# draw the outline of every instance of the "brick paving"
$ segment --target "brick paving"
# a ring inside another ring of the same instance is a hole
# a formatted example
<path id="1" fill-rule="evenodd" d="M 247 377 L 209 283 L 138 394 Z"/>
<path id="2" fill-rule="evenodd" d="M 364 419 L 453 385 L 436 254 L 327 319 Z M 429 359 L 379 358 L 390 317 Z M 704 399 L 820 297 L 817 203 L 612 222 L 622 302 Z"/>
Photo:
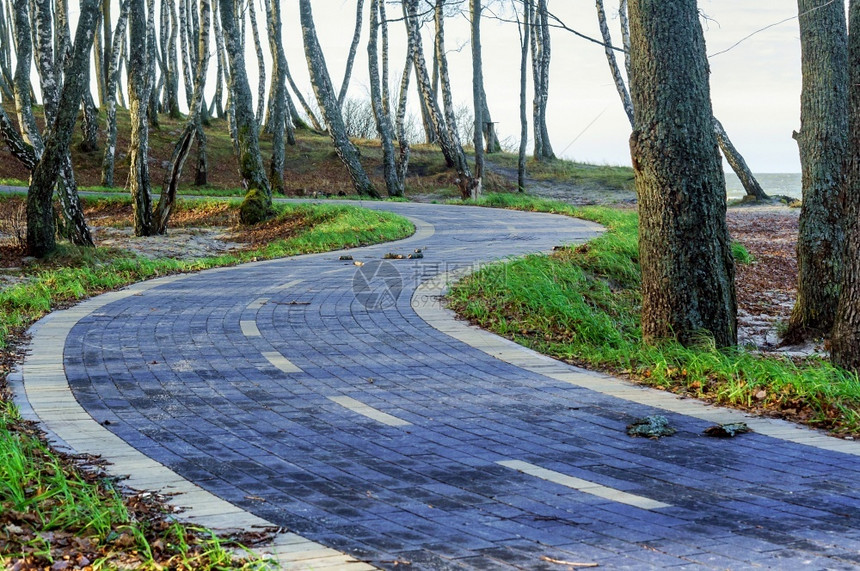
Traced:
<path id="1" fill-rule="evenodd" d="M 605 394 L 600 375 L 587 375 L 592 385 L 578 385 L 528 367 L 515 366 L 455 337 L 429 324 L 422 316 L 438 300 L 415 289 L 438 274 L 592 237 L 597 227 L 561 216 L 449 206 L 387 203 L 372 206 L 405 214 L 419 222 L 415 238 L 348 252 L 364 266 L 338 259 L 342 252 L 250 264 L 172 279 L 101 305 L 75 322 L 65 338 L 63 365 L 74 398 L 95 420 L 131 446 L 205 490 L 269 522 L 381 568 L 446 569 L 564 569 L 562 562 L 598 563 L 603 568 L 777 568 L 848 569 L 860 566 L 860 456 L 855 449 L 829 450 L 755 432 L 732 439 L 705 438 L 701 432 L 713 422 L 676 412 L 670 395 L 639 402 Z M 632 439 L 624 432 L 628 422 L 648 414 L 665 414 L 678 433 L 662 440 Z M 423 259 L 382 261 L 384 253 L 412 253 L 421 248 Z"/>

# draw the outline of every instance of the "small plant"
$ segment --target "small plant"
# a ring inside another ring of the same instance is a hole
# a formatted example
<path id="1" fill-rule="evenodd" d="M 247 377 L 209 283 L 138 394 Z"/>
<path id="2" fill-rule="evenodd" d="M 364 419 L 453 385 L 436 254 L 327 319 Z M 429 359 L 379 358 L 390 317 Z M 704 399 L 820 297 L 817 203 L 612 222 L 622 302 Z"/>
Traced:
<path id="1" fill-rule="evenodd" d="M 740 264 L 744 264 L 744 265 L 753 263 L 755 259 L 746 247 L 741 243 L 734 240 L 731 244 L 731 249 L 732 255 L 735 261 Z"/>

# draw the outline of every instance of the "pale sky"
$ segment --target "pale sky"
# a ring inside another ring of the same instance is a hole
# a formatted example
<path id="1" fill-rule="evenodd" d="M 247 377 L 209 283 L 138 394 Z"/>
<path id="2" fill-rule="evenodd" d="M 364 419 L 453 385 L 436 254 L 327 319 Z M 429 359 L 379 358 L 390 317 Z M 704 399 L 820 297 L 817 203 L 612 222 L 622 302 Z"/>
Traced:
<path id="1" fill-rule="evenodd" d="M 797 146 L 790 134 L 799 127 L 800 59 L 798 24 L 795 18 L 760 32 L 724 54 L 710 57 L 713 110 L 754 172 L 800 172 Z M 552 144 L 556 153 L 566 158 L 603 164 L 629 164 L 629 127 L 610 76 L 602 48 L 559 29 L 553 29 L 548 122 Z M 486 19 L 483 24 L 484 77 L 489 104 L 500 137 L 516 145 L 519 134 L 519 41 L 515 25 Z M 797 4 L 793 1 L 751 2 L 747 0 L 699 0 L 699 8 L 709 18 L 704 24 L 708 54 L 716 54 L 757 30 L 797 15 Z M 354 24 L 355 0 L 312 0 L 318 32 L 335 88 L 339 88 Z M 468 42 L 468 25 L 463 17 L 449 20 L 447 37 L 455 103 L 471 105 L 471 66 Z M 310 95 L 296 0 L 282 2 L 286 52 L 294 78 Z M 594 37 L 599 37 L 593 0 L 549 0 L 549 8 L 571 28 Z M 391 92 L 395 92 L 403 64 L 404 29 L 401 22 L 391 23 Z M 366 37 L 367 15 L 349 93 L 353 97 L 367 97 Z M 616 43 L 620 43 L 616 0 L 604 0 Z M 252 84 L 256 82 L 256 61 L 250 42 L 247 62 Z M 424 26 L 425 54 L 430 55 L 431 26 Z M 389 3 L 389 19 L 400 16 L 399 5 Z M 265 34 L 261 1 L 257 0 L 262 34 Z M 409 101 L 414 105 L 418 98 L 412 90 Z M 502 4 L 510 7 L 510 0 L 502 0 Z"/>

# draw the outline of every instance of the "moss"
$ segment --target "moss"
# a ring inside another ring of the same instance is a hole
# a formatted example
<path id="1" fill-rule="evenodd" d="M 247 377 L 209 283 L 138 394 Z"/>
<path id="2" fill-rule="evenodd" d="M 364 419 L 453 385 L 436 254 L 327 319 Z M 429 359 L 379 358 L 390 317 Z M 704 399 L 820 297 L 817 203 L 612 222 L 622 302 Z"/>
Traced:
<path id="1" fill-rule="evenodd" d="M 273 217 L 275 213 L 271 201 L 264 191 L 257 189 L 250 189 L 246 195 L 240 207 L 240 223 L 247 225 L 254 225 L 269 219 Z"/>

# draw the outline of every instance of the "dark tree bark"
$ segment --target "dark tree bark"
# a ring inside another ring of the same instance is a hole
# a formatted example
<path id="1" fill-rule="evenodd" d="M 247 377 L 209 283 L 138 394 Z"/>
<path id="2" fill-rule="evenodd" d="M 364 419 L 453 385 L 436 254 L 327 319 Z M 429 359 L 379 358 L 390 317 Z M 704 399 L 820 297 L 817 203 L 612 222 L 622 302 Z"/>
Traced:
<path id="1" fill-rule="evenodd" d="M 55 228 L 51 199 L 59 174 L 68 155 L 70 141 L 77 115 L 78 104 L 86 86 L 85 82 L 86 76 L 81 70 L 89 65 L 89 53 L 92 48 L 98 16 L 99 0 L 81 0 L 78 24 L 72 58 L 67 70 L 56 119 L 51 129 L 44 151 L 31 176 L 27 200 L 27 240 L 29 254 L 38 257 L 43 257 L 56 249 Z"/>
<path id="2" fill-rule="evenodd" d="M 271 191 L 260 152 L 258 125 L 252 103 L 252 95 L 246 72 L 244 56 L 244 46 L 240 39 L 239 22 L 234 10 L 233 0 L 219 0 L 221 24 L 225 42 L 225 47 L 230 64 L 230 91 L 237 135 L 239 170 L 243 180 L 243 184 L 247 192 L 240 210 L 240 219 L 243 224 L 255 224 L 273 216 Z"/>
<path id="3" fill-rule="evenodd" d="M 128 21 L 130 41 L 128 89 L 129 93 L 131 128 L 131 139 L 129 153 L 129 187 L 132 198 L 133 208 L 134 231 L 136 236 L 149 236 L 153 233 L 152 202 L 148 162 L 149 150 L 149 123 L 148 116 L 151 86 L 150 81 L 149 48 L 148 44 L 151 37 L 148 32 L 147 15 L 147 7 L 144 0 L 130 0 Z"/>
<path id="4" fill-rule="evenodd" d="M 347 136 L 337 99 L 316 34 L 310 0 L 300 0 L 300 13 L 305 51 L 312 84 L 315 93 L 337 153 L 349 172 L 355 189 L 361 195 L 368 195 L 379 199 L 379 194 L 368 177 L 360 162 L 358 152 Z"/>
<path id="5" fill-rule="evenodd" d="M 364 0 L 357 0 L 356 17 L 354 32 L 353 37 L 348 55 L 344 74 L 337 100 L 340 107 L 342 110 L 348 88 L 356 53 L 360 38 L 362 26 L 362 18 Z"/>
<path id="6" fill-rule="evenodd" d="M 16 67 L 14 79 L 14 87 L 15 103 L 19 127 L 24 141 L 33 147 L 38 157 L 42 155 L 43 143 L 32 110 L 32 105 L 30 75 L 31 62 L 33 57 L 31 29 L 29 19 L 27 0 L 14 0 L 12 7 L 15 26 L 16 52 Z"/>
<path id="7" fill-rule="evenodd" d="M 713 124 L 705 47 L 695 0 L 629 0 L 631 44 L 631 89 L 634 106 L 635 125 L 630 144 L 639 202 L 640 222 L 640 262 L 642 273 L 642 327 L 644 340 L 651 343 L 673 338 L 686 345 L 702 342 L 705 335 L 711 337 L 718 348 L 736 344 L 736 304 L 734 284 L 734 269 L 725 217 L 726 204 L 724 179 Z"/>
<path id="8" fill-rule="evenodd" d="M 480 23 L 482 9 L 481 0 L 470 0 L 470 7 L 473 85 L 474 125 L 474 142 L 475 164 L 474 175 L 470 190 L 472 199 L 477 199 L 482 191 L 482 180 L 484 168 L 483 132 L 484 124 L 484 112 L 485 101 L 483 83 L 482 54 L 481 50 Z"/>
<path id="9" fill-rule="evenodd" d="M 371 102 L 378 132 L 380 137 L 383 153 L 383 169 L 386 186 L 389 196 L 403 196 L 402 184 L 398 177 L 393 140 L 394 136 L 390 118 L 385 112 L 382 100 L 378 57 L 379 11 L 380 0 L 371 0 L 370 9 L 371 14 L 370 18 L 369 37 L 367 45 Z"/>
<path id="10" fill-rule="evenodd" d="M 842 164 L 845 155 L 848 131 L 848 115 L 847 38 L 844 1 L 798 0 L 802 61 L 801 128 L 794 136 L 799 145 L 802 173 L 802 201 L 797 248 L 798 262 L 797 298 L 784 342 L 797 342 L 811 335 L 828 333 L 832 327 L 839 295 L 844 235 L 841 221 L 842 209 L 839 200 Z"/>
<path id="11" fill-rule="evenodd" d="M 831 338 L 831 356 L 833 364 L 860 374 L 860 1 L 850 0 L 849 5 L 849 26 L 850 34 L 848 39 L 849 97 L 849 135 L 847 157 L 845 162 L 843 195 L 845 231 L 844 265 L 842 271 L 841 291 Z"/>

